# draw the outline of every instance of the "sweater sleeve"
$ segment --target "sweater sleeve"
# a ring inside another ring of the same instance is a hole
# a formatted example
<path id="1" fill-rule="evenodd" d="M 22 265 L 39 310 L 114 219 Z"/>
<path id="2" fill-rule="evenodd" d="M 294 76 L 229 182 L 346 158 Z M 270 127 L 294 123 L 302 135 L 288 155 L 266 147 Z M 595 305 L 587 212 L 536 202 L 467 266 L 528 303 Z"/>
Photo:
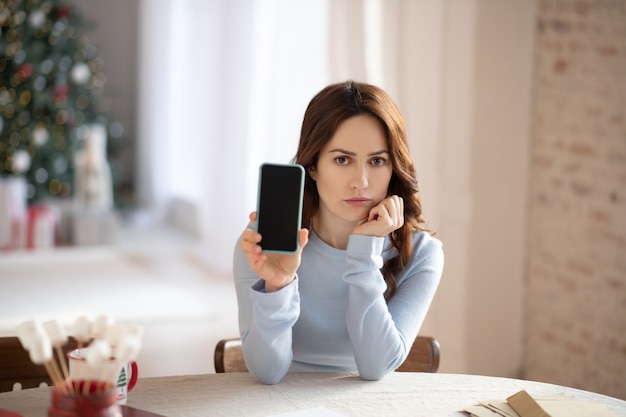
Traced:
<path id="1" fill-rule="evenodd" d="M 424 233 L 417 245 L 412 260 L 405 268 L 394 296 L 387 303 L 383 297 L 386 286 L 380 270 L 383 264 L 382 256 L 384 239 L 360 235 L 351 235 L 346 254 L 348 266 L 343 278 L 349 285 L 349 297 L 346 320 L 349 334 L 358 370 L 361 378 L 368 380 L 378 380 L 394 370 L 403 363 L 424 320 L 439 283 L 443 266 L 443 253 L 440 242 Z"/>
<path id="2" fill-rule="evenodd" d="M 265 293 L 264 282 L 252 271 L 244 254 L 237 243 L 234 256 L 234 263 L 233 267 L 239 314 L 239 327 L 246 364 L 250 372 L 262 382 L 268 384 L 275 384 L 280 382 L 289 369 L 293 358 L 292 347 L 292 328 L 299 315 L 300 303 L 297 278 L 281 290 L 271 293 Z"/>

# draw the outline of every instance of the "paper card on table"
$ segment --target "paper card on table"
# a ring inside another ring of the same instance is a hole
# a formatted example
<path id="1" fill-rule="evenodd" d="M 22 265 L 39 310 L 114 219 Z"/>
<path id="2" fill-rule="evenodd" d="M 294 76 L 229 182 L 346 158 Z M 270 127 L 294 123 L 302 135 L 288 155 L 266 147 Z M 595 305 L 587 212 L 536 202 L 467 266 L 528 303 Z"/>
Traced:
<path id="1" fill-rule="evenodd" d="M 500 400 L 492 400 L 490 401 L 484 401 L 479 403 L 479 404 L 503 417 L 520 417 L 510 406 L 506 401 Z"/>
<path id="2" fill-rule="evenodd" d="M 494 400 L 490 401 L 481 401 L 478 405 L 467 407 L 461 411 L 480 417 L 486 416 L 513 417 L 519 417 L 510 407 L 505 401 L 501 400 Z M 508 411 L 501 410 L 503 409 Z"/>
<path id="3" fill-rule="evenodd" d="M 345 417 L 345 416 L 323 407 L 318 407 L 316 408 L 296 411 L 277 414 L 269 417 Z"/>
<path id="4" fill-rule="evenodd" d="M 590 416 L 599 417 L 617 417 L 605 405 L 599 402 L 582 400 L 562 394 L 537 397 L 533 399 L 541 408 L 547 417 L 586 417 Z M 526 414 L 519 413 L 521 417 L 526 417 Z"/>
<path id="5" fill-rule="evenodd" d="M 511 407 L 515 410 L 520 417 L 551 417 L 525 390 L 523 390 L 507 398 L 507 401 Z"/>
<path id="6" fill-rule="evenodd" d="M 468 407 L 463 410 L 464 411 L 468 413 L 472 416 L 479 417 L 501 417 L 502 415 L 485 407 L 481 406 L 470 406 L 472 407 Z"/>
<path id="7" fill-rule="evenodd" d="M 537 399 L 537 401 L 546 412 L 552 417 L 587 417 L 591 416 L 596 417 L 617 417 L 614 413 L 609 410 L 605 405 L 599 402 L 579 400 L 570 397 L 568 400 L 560 400 L 558 401 Z"/>
<path id="8" fill-rule="evenodd" d="M 561 393 L 536 397 L 531 397 L 540 407 L 548 417 L 617 417 L 614 413 L 609 410 L 605 405 L 599 402 L 582 400 Z M 526 417 L 526 414 L 519 415 L 505 400 L 492 400 L 490 401 L 482 401 L 476 406 L 468 407 L 463 411 L 479 417 L 489 416 L 520 417 L 518 416 Z M 480 408 L 484 410 L 482 415 Z M 488 412 L 494 413 L 496 414 L 488 414 Z"/>

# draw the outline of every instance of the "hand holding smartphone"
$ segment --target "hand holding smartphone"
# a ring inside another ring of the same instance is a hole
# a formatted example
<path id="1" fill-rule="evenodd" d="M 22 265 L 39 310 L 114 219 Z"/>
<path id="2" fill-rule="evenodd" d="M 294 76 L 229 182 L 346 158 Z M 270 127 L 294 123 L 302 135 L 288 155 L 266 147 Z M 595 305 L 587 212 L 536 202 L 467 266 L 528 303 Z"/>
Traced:
<path id="1" fill-rule="evenodd" d="M 264 252 L 289 253 L 296 253 L 299 248 L 299 231 L 301 227 L 302 203 L 304 184 L 304 169 L 301 165 L 293 164 L 283 164 L 263 163 L 259 169 L 259 180 L 257 210 L 256 230 L 263 237 L 259 244 Z"/>

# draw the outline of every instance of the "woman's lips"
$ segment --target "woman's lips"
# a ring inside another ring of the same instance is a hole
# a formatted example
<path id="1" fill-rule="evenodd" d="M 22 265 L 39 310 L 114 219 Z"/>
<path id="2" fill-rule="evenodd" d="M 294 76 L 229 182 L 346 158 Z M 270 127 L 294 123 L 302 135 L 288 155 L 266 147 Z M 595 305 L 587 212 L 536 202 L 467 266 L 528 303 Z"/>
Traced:
<path id="1" fill-rule="evenodd" d="M 352 198 L 345 200 L 347 204 L 357 207 L 361 207 L 369 204 L 370 200 L 366 198 L 356 197 L 357 198 Z"/>

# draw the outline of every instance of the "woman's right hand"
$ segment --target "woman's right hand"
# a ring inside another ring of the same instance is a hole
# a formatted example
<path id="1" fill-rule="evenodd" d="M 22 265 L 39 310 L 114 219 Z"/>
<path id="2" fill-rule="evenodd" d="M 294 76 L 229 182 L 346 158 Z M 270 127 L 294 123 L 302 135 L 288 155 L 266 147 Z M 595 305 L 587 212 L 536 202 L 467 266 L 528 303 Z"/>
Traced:
<path id="1" fill-rule="evenodd" d="M 301 261 L 301 251 L 308 242 L 309 230 L 302 228 L 299 233 L 300 244 L 299 249 L 295 254 L 263 253 L 260 244 L 262 238 L 261 234 L 252 229 L 247 228 L 242 235 L 240 247 L 245 254 L 252 269 L 259 277 L 265 281 L 265 290 L 267 293 L 276 291 L 286 286 L 292 282 L 294 278 Z M 249 217 L 252 224 L 256 223 L 256 212 L 252 212 Z"/>

